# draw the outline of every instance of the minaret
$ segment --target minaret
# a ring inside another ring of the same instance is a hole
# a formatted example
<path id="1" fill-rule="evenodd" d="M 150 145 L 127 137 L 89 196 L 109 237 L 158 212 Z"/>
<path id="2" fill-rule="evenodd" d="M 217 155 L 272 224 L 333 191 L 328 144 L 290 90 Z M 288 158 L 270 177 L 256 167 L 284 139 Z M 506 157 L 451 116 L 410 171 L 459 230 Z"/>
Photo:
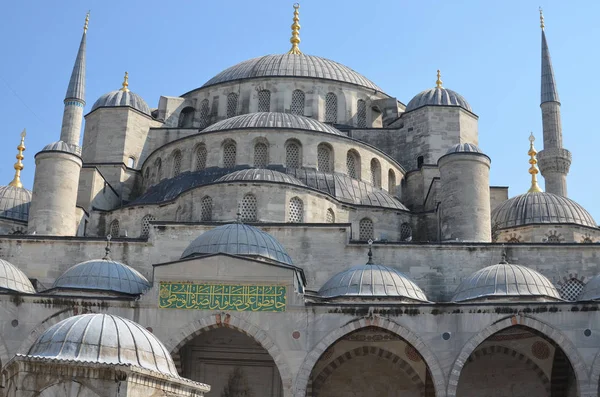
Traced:
<path id="1" fill-rule="evenodd" d="M 540 19 L 542 32 L 541 95 L 541 103 L 543 130 L 543 150 L 538 153 L 539 168 L 545 180 L 546 187 L 545 191 L 562 196 L 567 196 L 567 183 L 566 179 L 571 163 L 571 153 L 567 150 L 563 148 L 562 137 L 562 128 L 560 112 L 560 103 L 550 56 L 545 33 L 544 18 L 540 7 Z"/>

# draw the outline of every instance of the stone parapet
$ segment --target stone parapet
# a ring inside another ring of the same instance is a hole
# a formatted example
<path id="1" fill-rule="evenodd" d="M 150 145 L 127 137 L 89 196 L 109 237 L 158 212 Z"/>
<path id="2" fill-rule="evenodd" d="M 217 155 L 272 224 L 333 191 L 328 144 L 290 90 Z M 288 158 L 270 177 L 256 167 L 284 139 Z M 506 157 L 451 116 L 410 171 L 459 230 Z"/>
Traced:
<path id="1" fill-rule="evenodd" d="M 541 151 L 537 154 L 537 158 L 540 170 L 543 176 L 546 172 L 552 173 L 559 173 L 568 174 L 572 160 L 572 155 L 567 149 L 561 148 L 549 148 Z"/>

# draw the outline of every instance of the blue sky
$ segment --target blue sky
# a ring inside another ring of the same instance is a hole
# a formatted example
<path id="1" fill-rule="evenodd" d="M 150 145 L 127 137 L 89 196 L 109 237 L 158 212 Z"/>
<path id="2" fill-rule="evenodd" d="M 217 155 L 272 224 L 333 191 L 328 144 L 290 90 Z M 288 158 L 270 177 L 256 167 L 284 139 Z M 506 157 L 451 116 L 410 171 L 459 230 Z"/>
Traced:
<path id="1" fill-rule="evenodd" d="M 510 186 L 510 197 L 525 192 L 529 186 L 527 149 L 530 130 L 538 137 L 537 148 L 541 151 L 540 72 L 540 33 L 538 7 L 543 6 L 547 33 L 562 106 L 564 145 L 574 156 L 568 180 L 569 196 L 584 206 L 600 223 L 600 184 L 596 182 L 598 148 L 600 144 L 597 97 L 599 73 L 598 50 L 600 2 L 590 1 L 427 1 L 373 0 L 368 1 L 306 0 L 301 3 L 301 50 L 308 54 L 322 56 L 342 63 L 363 74 L 405 104 L 418 92 L 434 86 L 436 69 L 441 69 L 444 86 L 463 94 L 479 117 L 479 145 L 492 159 L 491 185 Z M 102 93 L 119 88 L 125 71 L 130 72 L 130 89 L 141 95 L 152 108 L 157 106 L 160 95 L 176 96 L 198 87 L 221 70 L 249 58 L 288 51 L 293 1 L 278 0 L 244 1 L 105 1 L 63 0 L 57 2 L 24 0 L 5 3 L 0 32 L 3 42 L 3 59 L 0 63 L 0 108 L 4 112 L 0 153 L 0 184 L 11 181 L 20 130 L 27 127 L 24 179 L 25 187 L 33 187 L 34 156 L 45 144 L 59 139 L 64 96 L 80 38 L 86 11 L 91 10 L 87 47 L 87 112 Z"/>

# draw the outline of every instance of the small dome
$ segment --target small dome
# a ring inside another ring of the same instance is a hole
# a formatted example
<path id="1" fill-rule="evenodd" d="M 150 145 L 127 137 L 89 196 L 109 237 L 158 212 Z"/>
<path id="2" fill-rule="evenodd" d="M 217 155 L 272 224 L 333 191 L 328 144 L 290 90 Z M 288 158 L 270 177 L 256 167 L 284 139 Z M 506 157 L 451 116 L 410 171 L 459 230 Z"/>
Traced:
<path id="1" fill-rule="evenodd" d="M 544 192 L 531 192 L 514 197 L 502 203 L 492 211 L 491 217 L 493 226 L 499 229 L 539 223 L 548 224 L 574 224 L 596 228 L 597 226 L 591 215 L 582 207 L 574 201 L 562 196 Z"/>
<path id="2" fill-rule="evenodd" d="M 161 373 L 170 376 L 179 377 L 174 363 L 165 346 L 151 333 L 135 322 L 124 318 L 107 314 L 82 314 L 65 319 L 54 325 L 44 332 L 29 349 L 28 356 L 92 363 L 124 365 L 130 365 Z"/>
<path id="3" fill-rule="evenodd" d="M 129 90 L 125 91 L 121 89 L 112 91 L 101 96 L 93 105 L 91 111 L 101 107 L 131 107 L 147 115 L 150 115 L 150 109 L 149 107 L 142 97 Z"/>
<path id="4" fill-rule="evenodd" d="M 301 186 L 306 186 L 304 183 L 292 176 L 281 172 L 268 169 L 245 169 L 243 170 L 235 171 L 219 178 L 214 182 L 249 181 L 247 182 L 256 181 L 262 181 L 280 183 L 284 183 Z"/>
<path id="5" fill-rule="evenodd" d="M 519 265 L 504 263 L 499 264 L 486 267 L 474 273 L 470 276 L 463 280 L 456 290 L 454 295 L 451 301 L 460 302 L 485 298 L 520 298 L 524 299 L 531 298 L 548 298 L 552 300 L 560 299 L 560 295 L 552 283 L 543 275 L 532 269 Z"/>
<path id="6" fill-rule="evenodd" d="M 181 256 L 182 259 L 200 255 L 222 253 L 245 256 L 257 256 L 291 265 L 292 261 L 285 249 L 274 237 L 263 231 L 255 227 L 239 223 L 233 223 L 216 227 L 202 234 L 189 244 Z"/>
<path id="7" fill-rule="evenodd" d="M 325 283 L 318 293 L 318 295 L 324 298 L 346 297 L 375 298 L 403 298 L 414 301 L 427 302 L 427 298 L 423 291 L 411 280 L 406 275 L 395 269 L 381 265 L 369 264 L 356 266 L 335 275 Z"/>
<path id="8" fill-rule="evenodd" d="M 286 113 L 266 112 L 243 114 L 220 121 L 202 130 L 202 132 L 207 132 L 231 130 L 259 128 L 290 129 L 316 131 L 336 135 L 346 136 L 343 133 L 331 126 L 311 118 Z"/>
<path id="9" fill-rule="evenodd" d="M 141 294 L 151 286 L 147 279 L 136 270 L 124 264 L 112 260 L 102 259 L 97 260 L 92 260 L 80 263 L 70 268 L 55 280 L 53 288 L 74 289 L 93 290 L 110 291 L 127 294 L 136 295 Z"/>
<path id="10" fill-rule="evenodd" d="M 483 154 L 483 151 L 477 146 L 473 144 L 469 143 L 465 143 L 461 144 L 458 144 L 451 147 L 446 153 L 446 154 L 455 153 L 462 153 L 466 152 L 479 153 Z"/>
<path id="11" fill-rule="evenodd" d="M 22 221 L 27 221 L 28 219 L 30 205 L 32 197 L 32 192 L 29 190 L 24 188 L 11 186 L 0 186 L 0 218 L 5 218 Z"/>
<path id="12" fill-rule="evenodd" d="M 18 268 L 9 262 L 2 259 L 0 259 L 0 290 L 10 290 L 25 293 L 36 293 L 36 292 L 32 284 L 26 275 Z"/>
<path id="13" fill-rule="evenodd" d="M 600 275 L 596 275 L 585 284 L 583 289 L 581 293 L 578 298 L 578 300 L 583 301 L 600 300 Z"/>
<path id="14" fill-rule="evenodd" d="M 456 106 L 461 107 L 468 111 L 472 112 L 471 106 L 468 103 L 464 97 L 452 90 L 441 87 L 436 87 L 421 92 L 411 99 L 411 100 L 406 107 L 405 111 L 408 112 L 424 106 Z"/>
<path id="15" fill-rule="evenodd" d="M 57 141 L 46 145 L 40 152 L 51 151 L 57 151 L 70 153 L 79 156 L 81 155 L 81 148 L 78 146 L 69 144 L 63 141 Z"/>

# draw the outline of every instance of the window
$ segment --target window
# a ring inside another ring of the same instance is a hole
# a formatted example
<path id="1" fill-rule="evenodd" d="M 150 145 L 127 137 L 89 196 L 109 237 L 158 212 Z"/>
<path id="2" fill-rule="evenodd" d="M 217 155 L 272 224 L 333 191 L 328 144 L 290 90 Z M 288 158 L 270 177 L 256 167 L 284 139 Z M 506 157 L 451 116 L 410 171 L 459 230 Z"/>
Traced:
<path id="1" fill-rule="evenodd" d="M 160 181 L 162 178 L 162 162 L 161 158 L 158 158 L 154 163 L 156 171 L 156 183 L 160 182 Z"/>
<path id="2" fill-rule="evenodd" d="M 135 166 L 136 158 L 132 156 L 129 156 L 127 160 L 127 167 L 132 168 Z"/>
<path id="3" fill-rule="evenodd" d="M 381 188 L 381 169 L 379 161 L 376 159 L 372 159 L 370 163 L 371 182 L 375 187 L 380 188 Z"/>
<path id="4" fill-rule="evenodd" d="M 195 111 L 193 107 L 185 107 L 180 113 L 178 123 L 178 127 L 181 128 L 191 128 L 193 127 L 193 123 L 194 113 Z"/>
<path id="5" fill-rule="evenodd" d="M 346 167 L 347 165 L 347 173 L 351 178 L 360 179 L 360 157 L 357 152 L 353 150 L 349 150 L 347 154 Z"/>
<path id="6" fill-rule="evenodd" d="M 325 101 L 325 122 L 330 123 L 337 123 L 337 95 L 331 92 L 326 94 Z"/>
<path id="7" fill-rule="evenodd" d="M 305 95 L 303 91 L 299 90 L 295 90 L 292 94 L 292 101 L 290 110 L 291 114 L 298 115 L 304 115 L 305 99 Z"/>
<path id="8" fill-rule="evenodd" d="M 547 236 L 547 242 L 550 243 L 559 243 L 561 242 L 560 237 L 561 236 L 554 234 L 552 234 Z"/>
<path id="9" fill-rule="evenodd" d="M 293 197 L 289 203 L 289 222 L 296 223 L 303 223 L 303 201 L 297 197 Z"/>
<path id="10" fill-rule="evenodd" d="M 366 102 L 361 99 L 357 101 L 357 126 L 361 128 L 366 128 L 367 126 L 366 109 Z"/>
<path id="11" fill-rule="evenodd" d="M 254 168 L 265 168 L 268 164 L 268 146 L 264 143 L 260 142 L 255 144 L 254 149 Z"/>
<path id="12" fill-rule="evenodd" d="M 262 90 L 258 92 L 258 112 L 270 112 L 270 100 L 271 94 L 269 90 Z"/>
<path id="13" fill-rule="evenodd" d="M 236 146 L 235 142 L 230 142 L 225 144 L 223 151 L 223 167 L 226 168 L 232 168 L 236 166 Z"/>
<path id="14" fill-rule="evenodd" d="M 559 291 L 561 298 L 567 301 L 576 301 L 584 288 L 584 284 L 579 280 L 575 278 L 571 278 L 571 279 L 562 284 Z"/>
<path id="15" fill-rule="evenodd" d="M 246 194 L 243 198 L 240 208 L 240 221 L 252 222 L 257 221 L 257 202 L 256 197 L 252 194 Z"/>
<path id="16" fill-rule="evenodd" d="M 374 235 L 373 230 L 373 223 L 371 219 L 367 218 L 363 218 L 359 223 L 359 240 L 361 241 L 365 241 L 372 240 Z"/>
<path id="17" fill-rule="evenodd" d="M 109 230 L 109 234 L 113 237 L 118 237 L 119 235 L 119 230 L 120 226 L 119 221 L 115 219 L 111 222 Z"/>
<path id="18" fill-rule="evenodd" d="M 209 103 L 208 99 L 204 99 L 201 103 L 200 110 L 200 128 L 203 129 L 209 125 Z"/>
<path id="19" fill-rule="evenodd" d="M 296 169 L 301 167 L 301 145 L 297 142 L 288 142 L 286 146 L 286 168 Z"/>
<path id="20" fill-rule="evenodd" d="M 197 147 L 197 148 L 195 152 L 195 171 L 200 171 L 205 169 L 206 167 L 207 153 L 206 145 L 202 144 Z"/>
<path id="21" fill-rule="evenodd" d="M 202 198 L 201 203 L 201 220 L 204 221 L 210 221 L 212 220 L 212 216 L 213 202 L 211 197 L 210 196 L 206 196 Z"/>
<path id="22" fill-rule="evenodd" d="M 419 169 L 423 166 L 424 162 L 424 156 L 421 156 L 417 157 L 417 168 L 419 168 Z"/>
<path id="23" fill-rule="evenodd" d="M 227 97 L 227 104 L 226 117 L 228 118 L 233 117 L 237 114 L 238 98 L 238 94 L 234 93 L 230 93 Z"/>
<path id="24" fill-rule="evenodd" d="M 388 173 L 388 192 L 393 195 L 396 193 L 396 180 L 395 173 L 391 168 Z"/>
<path id="25" fill-rule="evenodd" d="M 335 223 L 335 214 L 333 210 L 334 209 L 329 208 L 326 213 L 326 223 Z"/>
<path id="26" fill-rule="evenodd" d="M 177 177 L 181 172 L 181 168 L 182 156 L 181 151 L 177 150 L 173 153 L 172 166 L 172 173 L 173 177 Z"/>
<path id="27" fill-rule="evenodd" d="M 400 241 L 411 241 L 412 239 L 412 229 L 409 223 L 402 223 L 400 227 Z"/>
<path id="28" fill-rule="evenodd" d="M 141 237 L 146 239 L 149 235 L 150 229 L 150 222 L 155 220 L 155 217 L 151 215 L 147 215 L 142 218 L 141 227 Z"/>
<path id="29" fill-rule="evenodd" d="M 318 145 L 317 152 L 317 167 L 319 171 L 328 172 L 333 172 L 331 149 L 329 145 L 322 143 Z"/>

